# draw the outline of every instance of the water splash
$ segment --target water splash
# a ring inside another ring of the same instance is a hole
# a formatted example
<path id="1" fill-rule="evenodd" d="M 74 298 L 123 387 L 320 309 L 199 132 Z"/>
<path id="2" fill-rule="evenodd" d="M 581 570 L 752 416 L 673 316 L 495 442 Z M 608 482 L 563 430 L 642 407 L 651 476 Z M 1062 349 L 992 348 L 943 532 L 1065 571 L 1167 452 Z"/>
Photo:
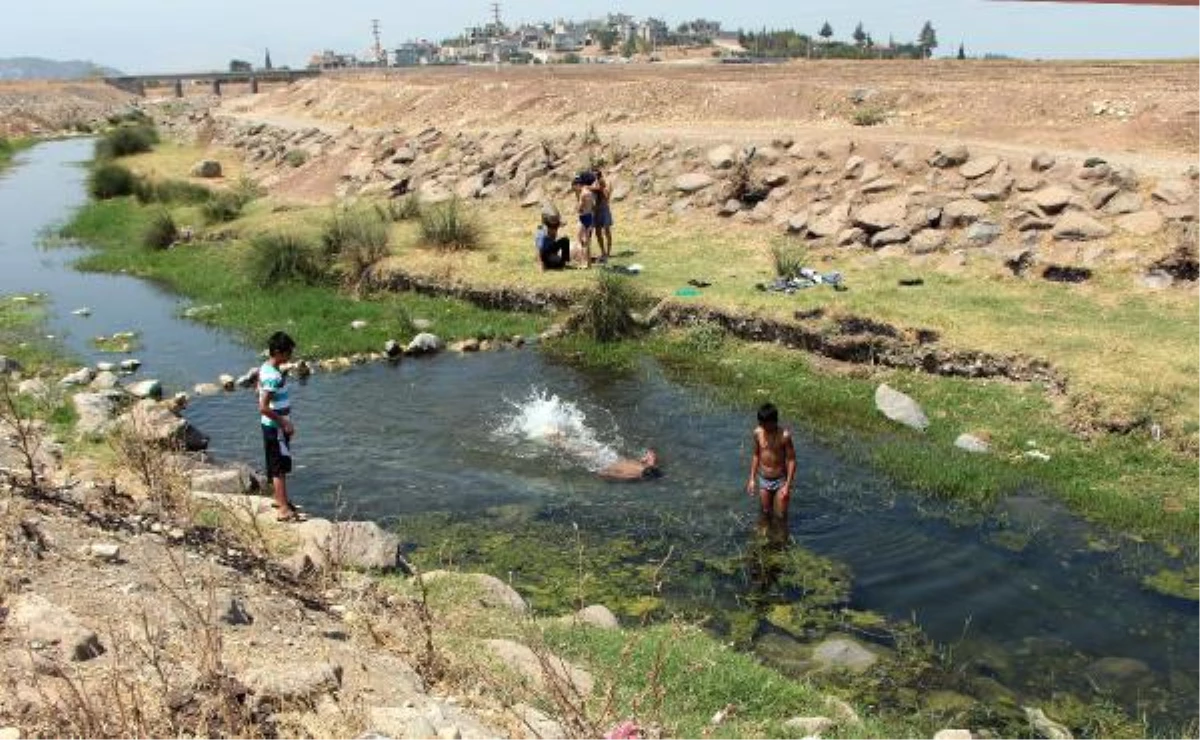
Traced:
<path id="1" fill-rule="evenodd" d="M 611 464 L 619 458 L 616 447 L 601 440 L 597 431 L 588 422 L 587 414 L 576 404 L 536 387 L 521 401 L 507 401 L 512 409 L 496 430 L 499 435 L 509 440 L 530 445 L 539 453 L 550 453 L 582 465 L 593 473 Z"/>

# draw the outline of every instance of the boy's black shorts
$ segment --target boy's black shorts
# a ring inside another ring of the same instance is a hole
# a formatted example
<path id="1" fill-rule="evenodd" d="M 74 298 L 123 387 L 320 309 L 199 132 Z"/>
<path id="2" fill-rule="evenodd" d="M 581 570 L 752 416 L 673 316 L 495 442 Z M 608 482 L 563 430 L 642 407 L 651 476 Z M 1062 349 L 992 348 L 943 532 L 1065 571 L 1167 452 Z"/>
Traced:
<path id="1" fill-rule="evenodd" d="M 270 481 L 277 477 L 285 476 L 292 471 L 292 459 L 290 454 L 283 454 L 280 442 L 282 435 L 282 430 L 275 427 L 262 426 L 267 480 Z M 285 446 L 287 437 L 283 437 Z"/>

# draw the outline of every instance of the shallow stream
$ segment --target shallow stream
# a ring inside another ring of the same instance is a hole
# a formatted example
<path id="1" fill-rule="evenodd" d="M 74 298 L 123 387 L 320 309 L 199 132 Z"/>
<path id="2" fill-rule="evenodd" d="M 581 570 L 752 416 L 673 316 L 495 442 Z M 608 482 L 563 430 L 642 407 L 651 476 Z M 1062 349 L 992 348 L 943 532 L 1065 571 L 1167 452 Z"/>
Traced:
<path id="1" fill-rule="evenodd" d="M 761 586 L 747 569 L 712 565 L 741 562 L 755 537 L 755 507 L 744 491 L 752 410 L 727 408 L 699 391 L 672 383 L 650 362 L 629 376 L 609 377 L 550 362 L 533 349 L 365 365 L 340 374 L 318 374 L 294 388 L 296 469 L 292 494 L 312 511 L 372 518 L 403 531 L 452 521 L 502 529 L 557 532 L 558 544 L 572 539 L 575 525 L 594 541 L 621 543 L 601 559 L 651 574 L 664 558 L 671 561 L 670 577 L 657 593 L 671 610 L 718 615 L 749 608 Z M 1179 728 L 1197 716 L 1197 605 L 1147 591 L 1137 580 L 1158 553 L 1103 536 L 1031 491 L 1009 500 L 983 522 L 912 495 L 815 441 L 796 426 L 800 472 L 789 525 L 790 546 L 848 566 L 853 577 L 850 606 L 917 624 L 968 670 L 1015 691 L 1021 703 L 1036 703 L 1063 689 L 1090 701 L 1107 693 L 1128 710 L 1147 712 L 1158 726 Z M 46 292 L 51 298 L 49 329 L 86 362 L 121 358 L 97 351 L 89 338 L 124 330 L 140 332 L 141 377 L 159 378 L 170 393 L 245 370 L 258 362 L 257 352 L 227 334 L 178 318 L 187 304 L 152 285 L 129 277 L 78 273 L 70 267 L 76 248 L 41 249 L 45 230 L 85 201 L 82 162 L 90 157 L 90 142 L 78 140 L 39 144 L 0 177 L 0 294 Z M 187 416 L 212 439 L 211 450 L 220 459 L 260 465 L 260 444 L 252 393 L 238 392 L 194 400 Z M 659 453 L 666 477 L 629 485 L 601 481 L 592 470 L 615 455 L 636 456 L 649 446 Z M 495 574 L 521 586 L 539 581 L 537 558 Z M 758 632 L 761 651 L 781 664 L 780 633 L 763 625 Z M 90 317 L 71 313 L 86 305 Z"/>

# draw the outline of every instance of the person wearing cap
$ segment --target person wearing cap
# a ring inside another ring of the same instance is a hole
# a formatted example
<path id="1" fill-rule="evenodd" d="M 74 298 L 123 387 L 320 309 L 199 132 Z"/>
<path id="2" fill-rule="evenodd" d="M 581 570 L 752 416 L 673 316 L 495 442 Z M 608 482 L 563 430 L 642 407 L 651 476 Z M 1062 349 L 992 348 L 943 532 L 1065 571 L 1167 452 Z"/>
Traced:
<path id="1" fill-rule="evenodd" d="M 559 214 L 552 212 L 542 214 L 542 222 L 535 233 L 535 245 L 540 265 L 542 270 L 561 270 L 567 268 L 570 258 L 569 237 L 559 237 L 558 233 L 561 223 Z"/>

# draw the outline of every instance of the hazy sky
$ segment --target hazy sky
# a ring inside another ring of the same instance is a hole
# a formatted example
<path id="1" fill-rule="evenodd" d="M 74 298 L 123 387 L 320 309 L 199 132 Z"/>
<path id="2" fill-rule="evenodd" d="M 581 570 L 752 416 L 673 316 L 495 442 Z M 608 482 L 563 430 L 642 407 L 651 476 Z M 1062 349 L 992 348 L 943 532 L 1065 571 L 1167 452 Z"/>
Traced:
<path id="1" fill-rule="evenodd" d="M 385 47 L 413 38 L 441 39 L 458 34 L 464 26 L 478 24 L 490 18 L 491 4 L 486 0 L 56 0 L 42 0 L 7 9 L 0 24 L 0 57 L 39 56 L 57 59 L 85 59 L 131 72 L 180 71 L 225 68 L 232 57 L 261 64 L 265 48 L 270 48 L 274 64 L 303 67 L 311 53 L 325 48 L 360 53 L 370 46 L 370 20 L 380 20 Z M 953 53 L 961 41 L 969 54 L 998 53 L 1027 58 L 1196 57 L 1200 52 L 1200 12 L 1194 7 L 1149 7 L 1016 2 L 1009 0 L 700 0 L 667 2 L 644 0 L 579 0 L 501 0 L 501 18 L 507 23 L 569 17 L 599 17 L 610 11 L 661 17 L 672 25 L 698 16 L 721 21 L 726 30 L 792 27 L 814 33 L 825 19 L 833 25 L 837 39 L 848 39 L 858 21 L 877 40 L 913 41 L 925 19 L 933 22 L 940 42 L 939 54 Z"/>

